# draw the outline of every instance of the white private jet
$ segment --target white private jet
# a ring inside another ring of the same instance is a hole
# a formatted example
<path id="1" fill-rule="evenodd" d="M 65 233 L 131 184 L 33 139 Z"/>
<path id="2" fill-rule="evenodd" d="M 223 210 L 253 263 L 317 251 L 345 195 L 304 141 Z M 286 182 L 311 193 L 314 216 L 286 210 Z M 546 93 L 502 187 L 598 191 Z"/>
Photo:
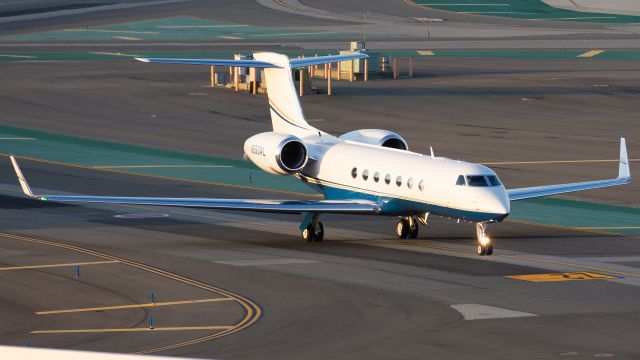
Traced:
<path id="1" fill-rule="evenodd" d="M 429 214 L 477 223 L 478 255 L 491 255 L 493 251 L 492 241 L 486 233 L 486 224 L 503 221 L 509 214 L 511 201 L 626 184 L 631 180 L 625 140 L 621 139 L 618 177 L 614 179 L 514 189 L 505 189 L 495 172 L 486 166 L 446 158 L 410 152 L 406 140 L 392 131 L 375 129 L 356 130 L 337 137 L 324 132 L 310 125 L 305 119 L 292 78 L 292 69 L 331 62 L 367 58 L 366 54 L 360 54 L 291 59 L 281 54 L 264 52 L 255 54 L 252 60 L 138 58 L 144 62 L 201 65 L 245 66 L 264 69 L 273 130 L 255 135 L 246 140 L 244 147 L 245 155 L 258 167 L 271 174 L 294 176 L 324 194 L 324 200 L 306 201 L 247 199 L 180 198 L 88 196 L 33 195 L 15 159 L 11 159 L 24 193 L 32 198 L 60 202 L 89 202 L 169 206 L 284 213 L 306 213 L 299 230 L 305 241 L 323 241 L 324 227 L 318 220 L 320 214 L 328 213 L 394 216 L 399 218 L 396 228 L 397 238 L 417 238 L 419 223 L 426 225 Z"/>

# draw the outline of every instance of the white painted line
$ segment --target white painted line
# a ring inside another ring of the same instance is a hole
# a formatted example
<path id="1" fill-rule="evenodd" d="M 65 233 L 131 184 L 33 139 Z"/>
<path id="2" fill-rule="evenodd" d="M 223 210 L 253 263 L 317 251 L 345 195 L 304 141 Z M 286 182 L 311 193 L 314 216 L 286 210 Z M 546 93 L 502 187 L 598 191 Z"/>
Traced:
<path id="1" fill-rule="evenodd" d="M 269 258 L 265 259 L 255 259 L 239 260 L 217 261 L 212 261 L 215 263 L 236 266 L 260 266 L 277 265 L 300 264 L 317 263 L 320 261 L 306 259 L 294 258 Z"/>
<path id="2" fill-rule="evenodd" d="M 143 39 L 140 38 L 130 37 L 126 36 L 116 36 L 113 38 L 118 39 L 133 41 L 138 41 Z"/>
<path id="3" fill-rule="evenodd" d="M 478 320 L 489 319 L 508 318 L 529 317 L 538 316 L 535 314 L 511 310 L 507 309 L 483 305 L 477 304 L 456 304 L 450 306 L 457 311 L 463 316 L 465 320 Z"/>
<path id="4" fill-rule="evenodd" d="M 15 55 L 1 54 L 0 57 L 4 57 L 19 58 L 35 58 L 35 56 L 19 55 Z"/>
<path id="5" fill-rule="evenodd" d="M 155 28 L 173 29 L 190 28 L 219 28 L 240 27 L 248 27 L 251 25 L 233 24 L 230 24 L 226 25 L 180 25 L 170 26 L 168 25 L 162 26 L 163 25 L 155 26 Z"/>
<path id="6" fill-rule="evenodd" d="M 218 38 L 229 39 L 235 40 L 238 39 L 242 39 L 241 37 L 231 36 L 217 36 Z"/>
<path id="7" fill-rule="evenodd" d="M 284 33 L 256 34 L 250 35 L 248 36 L 256 37 L 260 37 L 279 36 L 289 36 L 310 35 L 317 35 L 334 34 L 337 32 L 314 32 L 312 33 Z"/>

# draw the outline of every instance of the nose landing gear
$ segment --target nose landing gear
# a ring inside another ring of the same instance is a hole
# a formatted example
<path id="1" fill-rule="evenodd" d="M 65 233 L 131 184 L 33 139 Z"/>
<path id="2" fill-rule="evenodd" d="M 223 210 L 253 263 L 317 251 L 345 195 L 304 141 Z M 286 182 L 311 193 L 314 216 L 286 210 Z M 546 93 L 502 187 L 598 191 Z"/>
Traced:
<path id="1" fill-rule="evenodd" d="M 319 216 L 318 214 L 308 214 L 303 221 L 300 227 L 301 231 L 301 235 L 302 239 L 308 242 L 319 242 L 323 241 L 324 235 L 324 230 L 323 225 L 319 220 L 318 222 Z"/>
<path id="2" fill-rule="evenodd" d="M 398 221 L 396 227 L 396 234 L 398 239 L 406 239 L 408 238 L 413 239 L 417 238 L 419 230 L 417 218 L 414 216 L 409 216 L 407 217 L 401 217 Z"/>
<path id="3" fill-rule="evenodd" d="M 481 256 L 489 255 L 493 255 L 493 246 L 492 242 L 490 238 L 486 233 L 487 223 L 476 223 L 476 231 L 478 243 L 477 248 L 477 254 Z"/>

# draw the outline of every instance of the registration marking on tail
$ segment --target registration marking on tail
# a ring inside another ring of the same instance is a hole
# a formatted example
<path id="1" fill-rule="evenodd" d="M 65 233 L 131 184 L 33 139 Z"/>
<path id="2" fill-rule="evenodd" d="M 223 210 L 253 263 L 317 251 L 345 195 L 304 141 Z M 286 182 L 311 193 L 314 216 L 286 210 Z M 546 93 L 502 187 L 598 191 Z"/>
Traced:
<path id="1" fill-rule="evenodd" d="M 506 276 L 507 278 L 526 281 L 531 282 L 556 282 L 571 281 L 594 280 L 615 279 L 620 277 L 590 272 L 568 272 L 564 273 L 533 274 L 524 275 L 520 275 Z"/>

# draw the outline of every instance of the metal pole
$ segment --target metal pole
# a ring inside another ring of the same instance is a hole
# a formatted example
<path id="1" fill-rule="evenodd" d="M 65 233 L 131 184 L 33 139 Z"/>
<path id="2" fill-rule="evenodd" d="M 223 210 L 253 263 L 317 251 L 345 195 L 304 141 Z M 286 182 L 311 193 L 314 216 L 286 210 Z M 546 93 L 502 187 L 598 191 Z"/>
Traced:
<path id="1" fill-rule="evenodd" d="M 211 87 L 215 87 L 216 86 L 215 73 L 215 67 L 213 64 L 210 68 L 211 74 Z"/>
<path id="2" fill-rule="evenodd" d="M 328 65 L 330 66 L 324 68 L 327 69 L 328 69 L 327 84 L 327 95 L 330 96 L 331 96 L 332 92 L 331 91 L 331 64 L 329 63 Z M 326 63 L 325 65 L 327 65 Z"/>
<path id="3" fill-rule="evenodd" d="M 392 70 L 393 76 L 392 74 L 393 79 L 397 79 L 398 73 L 398 62 L 396 57 L 394 57 L 393 60 L 392 66 Z"/>
<path id="4" fill-rule="evenodd" d="M 304 70 L 302 69 L 300 69 L 299 74 L 299 96 L 302 97 L 303 95 L 303 84 Z"/>

